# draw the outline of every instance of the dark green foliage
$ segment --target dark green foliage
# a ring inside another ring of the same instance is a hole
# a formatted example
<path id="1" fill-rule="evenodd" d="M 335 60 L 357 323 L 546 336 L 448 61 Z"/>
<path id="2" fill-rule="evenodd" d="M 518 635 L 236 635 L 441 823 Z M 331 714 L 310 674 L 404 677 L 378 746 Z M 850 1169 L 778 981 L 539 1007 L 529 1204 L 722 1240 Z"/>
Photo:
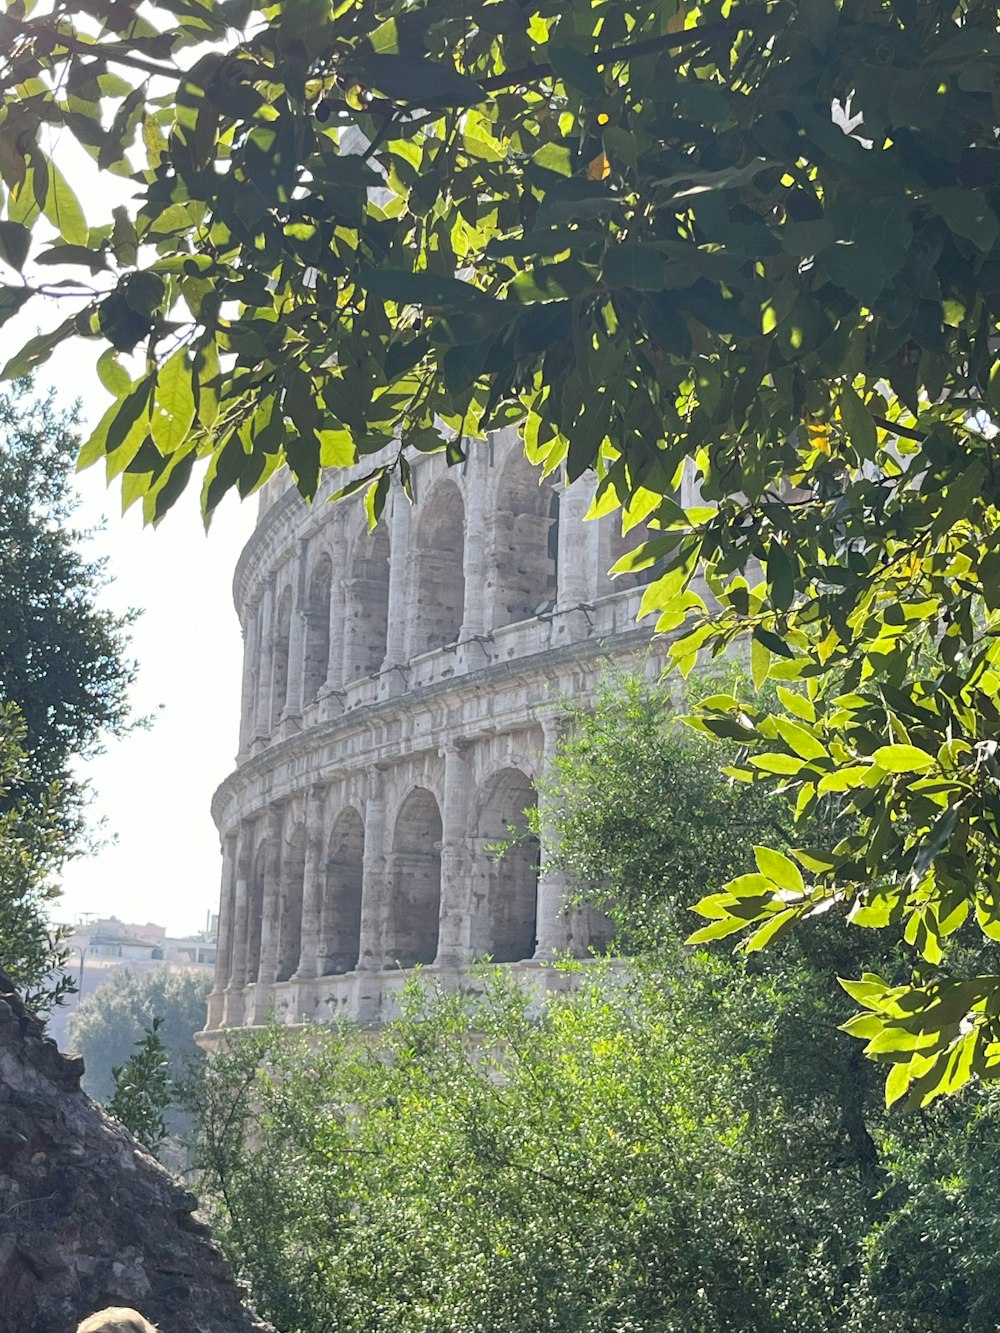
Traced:
<path id="1" fill-rule="evenodd" d="M 690 932 L 690 906 L 708 888 L 714 888 L 754 866 L 752 845 L 770 839 L 786 840 L 784 807 L 767 792 L 732 782 L 725 774 L 726 752 L 684 724 L 684 713 L 692 706 L 685 691 L 670 692 L 637 676 L 621 674 L 605 678 L 592 705 L 572 709 L 552 772 L 540 781 L 540 810 L 531 813 L 536 832 L 545 824 L 557 835 L 547 855 L 550 867 L 565 872 L 588 901 L 610 912 L 623 931 L 629 950 L 664 939 L 664 931 L 677 940 Z M 711 682 L 697 681 L 701 698 L 713 689 Z"/>
<path id="2" fill-rule="evenodd" d="M 49 904 L 59 894 L 55 878 L 71 849 L 59 788 L 42 793 L 33 781 L 33 766 L 24 749 L 25 728 L 14 705 L 0 703 L 0 967 L 15 985 L 28 1007 L 42 1014 L 59 1000 L 72 985 L 58 970 L 68 956 L 48 919 Z"/>
<path id="3" fill-rule="evenodd" d="M 29 381 L 20 381 L 0 394 L 0 699 L 16 703 L 26 728 L 24 743 L 31 773 L 22 777 L 26 792 L 40 796 L 58 781 L 68 818 L 77 792 L 69 772 L 69 760 L 94 753 L 104 737 L 122 733 L 128 717 L 127 690 L 135 672 L 125 655 L 127 618 L 98 607 L 97 600 L 104 581 L 101 564 L 86 558 L 80 548 L 85 534 L 71 526 L 76 503 L 71 478 L 79 444 L 77 412 L 57 410 L 54 393 L 35 398 Z"/>
<path id="4" fill-rule="evenodd" d="M 169 1079 L 175 1083 L 184 1078 L 188 1064 L 200 1056 L 192 1038 L 204 1026 L 206 998 L 212 982 L 208 971 L 173 971 L 166 967 L 140 973 L 124 967 L 114 970 L 107 979 L 86 996 L 69 1019 L 70 1045 L 83 1054 L 86 1068 L 85 1087 L 95 1099 L 107 1104 L 114 1092 L 113 1066 L 121 1064 L 155 1018 L 158 1022 L 157 1032 L 167 1060 Z M 177 1132 L 180 1123 L 175 1110 L 166 1117 L 172 1132 Z"/>
<path id="5" fill-rule="evenodd" d="M 633 963 L 626 974 L 591 968 L 579 993 L 554 999 L 544 1013 L 499 971 L 485 983 L 484 999 L 406 997 L 403 1017 L 377 1034 L 319 1029 L 295 1036 L 280 1028 L 234 1036 L 206 1065 L 195 1089 L 201 1198 L 232 1262 L 249 1285 L 256 1305 L 284 1333 L 441 1333 L 480 1329 L 567 1333 L 990 1333 L 996 1326 L 997 1217 L 994 1198 L 1000 1126 L 993 1101 L 973 1098 L 891 1129 L 873 1115 L 878 1171 L 861 1171 L 844 1128 L 837 1096 L 814 1057 L 824 1032 L 799 1032 L 813 1060 L 778 1059 L 790 1027 L 802 1021 L 788 990 L 705 957 L 666 952 L 657 963 Z"/>
<path id="6" fill-rule="evenodd" d="M 69 526 L 75 505 L 71 485 L 73 463 L 79 444 L 76 413 L 57 411 L 53 396 L 33 397 L 30 383 L 22 380 L 0 393 L 0 823 L 0 962 L 31 1006 L 44 1011 L 74 986 L 57 968 L 66 959 L 49 921 L 49 903 L 58 893 L 56 878 L 65 859 L 81 850 L 83 793 L 72 772 L 72 760 L 95 752 L 103 737 L 121 733 L 127 725 L 127 691 L 134 669 L 125 657 L 127 617 L 120 617 L 96 605 L 103 578 L 100 564 L 86 559 L 79 548 L 84 534 Z"/>
<path id="7" fill-rule="evenodd" d="M 829 1127 L 819 1108 L 806 1135 L 769 1075 L 770 999 L 762 990 L 705 961 L 673 957 L 668 968 L 583 978 L 579 994 L 554 1000 L 542 1015 L 501 973 L 489 980 L 483 1002 L 456 997 L 429 1004 L 411 994 L 404 1018 L 376 1036 L 315 1030 L 296 1041 L 280 1030 L 240 1038 L 208 1063 L 201 1095 L 203 1194 L 230 1254 L 250 1282 L 255 1302 L 286 1333 L 327 1329 L 427 1333 L 454 1329 L 682 1331 L 686 1333 L 835 1329 L 845 1313 L 858 1218 L 866 1208 L 865 1186 L 847 1159 L 834 1162 L 817 1147 Z"/>
<path id="8" fill-rule="evenodd" d="M 114 1066 L 111 1071 L 115 1091 L 107 1104 L 107 1109 L 151 1154 L 156 1155 L 167 1135 L 165 1113 L 173 1098 L 166 1049 L 159 1033 L 163 1020 L 156 1016 L 136 1045 L 136 1049 L 122 1066 Z"/>

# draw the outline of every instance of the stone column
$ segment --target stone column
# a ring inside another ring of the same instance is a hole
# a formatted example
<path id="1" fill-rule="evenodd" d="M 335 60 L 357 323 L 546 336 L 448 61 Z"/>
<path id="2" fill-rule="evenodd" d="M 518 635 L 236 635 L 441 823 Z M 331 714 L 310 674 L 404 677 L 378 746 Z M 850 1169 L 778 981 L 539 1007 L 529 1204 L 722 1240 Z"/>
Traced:
<path id="1" fill-rule="evenodd" d="M 265 824 L 265 862 L 262 901 L 261 954 L 254 1008 L 254 1022 L 265 1023 L 271 998 L 270 989 L 275 980 L 278 966 L 281 878 L 281 849 L 284 809 L 283 804 L 277 803 L 268 808 Z"/>
<path id="2" fill-rule="evenodd" d="M 362 877 L 362 897 L 358 971 L 380 970 L 383 964 L 381 920 L 387 889 L 385 878 L 385 808 L 384 773 L 376 765 L 369 770 L 365 818 Z"/>
<path id="3" fill-rule="evenodd" d="M 257 697 L 253 687 L 253 672 L 259 653 L 259 645 L 257 641 L 258 619 L 257 603 L 253 603 L 246 609 L 247 622 L 241 625 L 244 646 L 239 741 L 239 756 L 241 760 L 247 753 L 254 737 L 256 727 Z"/>
<path id="4" fill-rule="evenodd" d="M 208 998 L 206 1027 L 211 1030 L 221 1026 L 225 1008 L 225 992 L 230 984 L 230 974 L 233 958 L 233 931 L 236 885 L 234 871 L 236 835 L 231 833 L 223 838 L 222 847 L 223 860 L 214 986 Z"/>
<path id="5" fill-rule="evenodd" d="M 281 714 L 281 720 L 297 719 L 301 716 L 303 694 L 304 640 L 306 629 L 306 620 L 304 614 L 306 599 L 307 554 L 308 542 L 305 538 L 299 540 L 294 561 L 292 585 L 292 602 L 289 631 L 288 670 L 286 701 Z"/>
<path id="6" fill-rule="evenodd" d="M 338 535 L 333 548 L 333 572 L 331 580 L 329 611 L 329 641 L 327 675 L 318 697 L 343 688 L 344 680 L 343 665 L 346 639 L 345 630 L 346 601 L 345 590 L 347 553 L 345 537 Z"/>
<path id="7" fill-rule="evenodd" d="M 583 520 L 591 501 L 591 483 L 589 477 L 580 477 L 570 485 L 564 485 L 560 494 L 559 506 L 558 559 L 558 582 L 557 607 L 561 610 L 568 610 L 589 600 L 588 555 L 588 532 Z"/>
<path id="8" fill-rule="evenodd" d="M 325 843 L 324 815 L 326 788 L 317 784 L 310 789 L 306 808 L 306 838 L 299 962 L 292 980 L 310 980 L 320 975 L 319 958 L 322 946 L 321 931 L 322 906 L 324 886 L 324 867 L 323 850 Z"/>
<path id="9" fill-rule="evenodd" d="M 467 640 L 484 633 L 485 621 L 484 592 L 486 573 L 486 536 L 485 507 L 489 460 L 488 449 L 484 442 L 475 442 L 471 447 L 466 465 L 464 567 L 465 605 L 460 640 Z"/>
<path id="10" fill-rule="evenodd" d="M 537 888 L 536 947 L 534 959 L 543 960 L 568 951 L 571 940 L 570 922 L 564 909 L 567 894 L 564 876 L 553 871 L 546 871 L 545 864 L 548 851 L 556 844 L 557 836 L 548 819 L 543 818 L 541 832 L 541 859 L 542 867 Z M 543 753 L 544 774 L 550 775 L 553 771 L 557 747 L 561 732 L 560 719 L 548 714 L 541 719 L 544 740 Z"/>
<path id="11" fill-rule="evenodd" d="M 253 824 L 244 820 L 240 827 L 237 863 L 233 935 L 233 956 L 230 985 L 232 990 L 241 990 L 246 986 L 248 973 L 249 909 L 249 884 L 253 847 Z"/>
<path id="12" fill-rule="evenodd" d="M 275 576 L 273 572 L 267 579 L 262 600 L 261 637 L 258 661 L 258 697 L 257 702 L 255 740 L 266 740 L 271 733 L 271 716 L 274 615 Z"/>
<path id="13" fill-rule="evenodd" d="M 462 745 L 456 742 L 447 742 L 440 751 L 445 763 L 444 795 L 442 817 L 440 904 L 438 947 L 435 965 L 445 967 L 458 965 L 465 959 L 468 931 L 469 897 L 469 878 L 466 872 L 466 836 L 471 776 Z"/>
<path id="14" fill-rule="evenodd" d="M 392 492 L 390 518 L 390 553 L 387 650 L 383 665 L 383 671 L 404 663 L 410 636 L 408 626 L 411 599 L 408 595 L 408 568 L 410 505 L 400 485 L 394 481 Z"/>

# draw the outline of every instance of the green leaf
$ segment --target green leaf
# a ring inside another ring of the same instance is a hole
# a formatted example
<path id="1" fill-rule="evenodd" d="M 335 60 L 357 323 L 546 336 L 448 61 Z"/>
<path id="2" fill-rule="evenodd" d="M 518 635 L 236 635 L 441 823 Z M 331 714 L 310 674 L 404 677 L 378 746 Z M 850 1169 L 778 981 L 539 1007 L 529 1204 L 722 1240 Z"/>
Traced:
<path id="1" fill-rule="evenodd" d="M 353 68 L 360 82 L 390 99 L 416 106 L 458 108 L 472 106 L 486 101 L 486 94 L 478 83 L 457 71 L 453 65 L 426 58 L 388 54 L 375 54 L 353 64 Z"/>
<path id="2" fill-rule="evenodd" d="M 827 749 L 811 732 L 784 717 L 776 717 L 775 725 L 780 735 L 799 756 L 808 761 L 827 757 Z"/>
<path id="3" fill-rule="evenodd" d="M 754 846 L 753 850 L 756 862 L 761 873 L 782 889 L 804 895 L 805 885 L 801 872 L 796 864 L 787 856 L 776 850 L 761 846 Z"/>
<path id="4" fill-rule="evenodd" d="M 84 246 L 88 242 L 89 230 L 78 199 L 58 167 L 50 160 L 49 165 L 50 179 L 49 188 L 43 209 L 44 214 L 68 244 Z"/>
<path id="5" fill-rule="evenodd" d="M 798 911 L 793 908 L 787 908 L 775 914 L 752 934 L 742 945 L 742 951 L 748 954 L 758 951 L 794 925 L 798 917 Z"/>
<path id="6" fill-rule="evenodd" d="M 158 371 L 155 395 L 151 417 L 151 434 L 161 454 L 166 456 L 174 452 L 187 438 L 194 420 L 195 404 L 192 382 L 192 372 L 185 348 L 179 348 Z"/>
<path id="7" fill-rule="evenodd" d="M 779 612 L 790 609 L 795 593 L 795 580 L 799 564 L 776 538 L 772 538 L 768 546 L 766 562 L 766 572 L 772 604 Z"/>
<path id="8" fill-rule="evenodd" d="M 0 259 L 18 271 L 22 270 L 30 249 L 31 233 L 27 227 L 18 222 L 2 221 L 0 225 Z"/>
<path id="9" fill-rule="evenodd" d="M 763 686 L 768 677 L 771 663 L 771 654 L 769 648 L 762 642 L 758 636 L 754 635 L 751 641 L 751 671 L 754 687 L 759 691 Z"/>
<path id="10" fill-rule="evenodd" d="M 843 421 L 849 439 L 862 458 L 874 460 L 878 445 L 876 424 L 863 400 L 850 385 L 845 384 L 841 388 L 839 403 Z"/>
<path id="11" fill-rule="evenodd" d="M 0 326 L 15 315 L 32 295 L 31 289 L 20 286 L 16 287 L 4 285 L 0 285 Z"/>
<path id="12" fill-rule="evenodd" d="M 547 49 L 548 58 L 556 75 L 588 100 L 602 99 L 605 95 L 605 87 L 604 80 L 598 69 L 593 56 L 577 47 L 561 44 L 554 40 L 549 42 Z"/>
<path id="13" fill-rule="evenodd" d="M 924 770 L 933 766 L 934 757 L 918 747 L 906 744 L 894 744 L 877 748 L 871 758 L 882 768 L 889 773 L 900 773 Z"/>
<path id="14" fill-rule="evenodd" d="M 972 242 L 978 250 L 985 252 L 992 249 L 1000 236 L 1000 220 L 988 202 L 984 192 L 978 189 L 947 188 L 931 192 L 926 196 L 930 207 L 943 218 L 952 232 Z"/>
<path id="15" fill-rule="evenodd" d="M 359 286 L 375 295 L 400 305 L 411 304 L 446 307 L 484 300 L 483 293 L 470 284 L 455 278 L 424 272 L 414 272 L 404 269 L 383 268 L 360 270 L 356 279 Z"/>

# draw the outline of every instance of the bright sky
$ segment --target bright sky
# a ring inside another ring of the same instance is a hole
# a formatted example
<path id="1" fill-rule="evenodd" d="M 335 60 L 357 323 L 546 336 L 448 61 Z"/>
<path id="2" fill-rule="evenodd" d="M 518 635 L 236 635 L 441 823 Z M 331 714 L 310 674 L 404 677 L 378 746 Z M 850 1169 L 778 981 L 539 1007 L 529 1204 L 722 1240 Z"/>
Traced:
<path id="1" fill-rule="evenodd" d="M 108 521 L 92 541 L 92 554 L 107 556 L 111 585 L 104 594 L 104 602 L 120 612 L 132 606 L 144 611 L 131 636 L 140 674 L 131 695 L 135 715 L 155 714 L 151 728 L 108 743 L 106 753 L 81 768 L 94 791 L 93 820 L 104 820 L 105 849 L 66 867 L 63 897 L 54 914 L 72 922 L 83 912 L 166 925 L 170 934 L 185 934 L 204 927 L 208 910 L 217 910 L 221 861 L 218 838 L 209 810 L 213 790 L 233 767 L 238 735 L 242 640 L 231 596 L 232 571 L 253 525 L 257 500 L 223 502 L 206 536 L 198 510 L 197 486 L 185 494 L 156 530 L 143 528 L 138 507 L 123 517 L 116 485 L 108 490 L 100 464 L 77 478 L 83 503 L 75 519 L 82 528 Z M 37 388 L 55 387 L 64 406 L 80 397 L 86 422 L 95 423 L 110 401 L 92 371 L 95 344 L 78 343 L 54 357 L 37 375 Z M 0 364 L 44 321 L 30 302 L 31 324 L 12 320 L 0 335 Z"/>

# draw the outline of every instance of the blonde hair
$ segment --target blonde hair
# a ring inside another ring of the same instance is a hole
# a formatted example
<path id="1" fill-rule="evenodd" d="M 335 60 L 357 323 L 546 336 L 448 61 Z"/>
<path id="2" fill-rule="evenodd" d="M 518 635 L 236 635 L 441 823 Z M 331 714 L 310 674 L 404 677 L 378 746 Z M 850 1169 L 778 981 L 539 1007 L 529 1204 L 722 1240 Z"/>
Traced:
<path id="1" fill-rule="evenodd" d="M 157 1333 L 156 1327 L 150 1323 L 135 1309 L 123 1307 L 109 1307 L 90 1316 L 78 1325 L 77 1333 Z"/>

